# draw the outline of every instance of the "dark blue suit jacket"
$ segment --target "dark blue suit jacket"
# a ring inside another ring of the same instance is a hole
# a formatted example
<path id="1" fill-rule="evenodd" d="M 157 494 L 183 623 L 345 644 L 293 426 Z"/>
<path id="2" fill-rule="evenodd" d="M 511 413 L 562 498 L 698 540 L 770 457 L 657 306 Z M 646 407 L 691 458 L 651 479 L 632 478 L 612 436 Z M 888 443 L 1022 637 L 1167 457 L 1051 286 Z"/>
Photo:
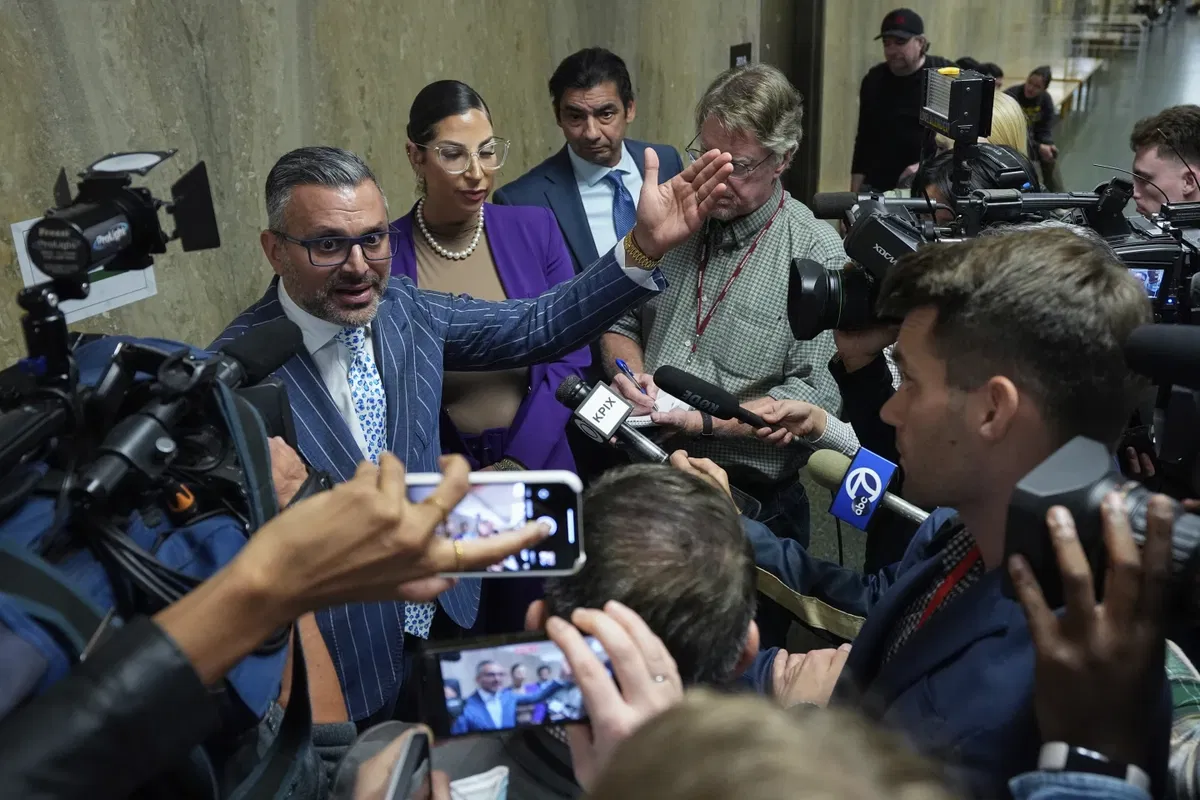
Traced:
<path id="1" fill-rule="evenodd" d="M 575 278 L 535 298 L 490 302 L 420 290 L 404 276 L 392 276 L 371 328 L 376 361 L 387 397 L 387 448 L 401 458 L 410 472 L 438 471 L 439 423 L 443 370 L 507 369 L 560 359 L 598 335 L 629 306 L 653 294 L 627 277 L 610 252 Z M 317 612 L 316 619 L 337 670 L 351 719 L 360 720 L 393 702 L 403 677 L 403 604 L 390 602 L 342 606 Z M 328 472 L 337 482 L 351 478 L 362 455 L 350 431 L 337 410 L 309 354 L 302 350 L 275 373 L 287 385 L 300 451 L 314 468 Z M 232 322 L 209 348 L 214 349 L 258 325 L 283 316 L 275 278 L 264 296 Z M 450 617 L 464 629 L 473 626 L 479 605 L 479 579 L 464 579 L 438 599 Z M 656 271 L 653 279 L 659 289 L 665 287 L 665 279 Z"/>
<path id="2" fill-rule="evenodd" d="M 843 611 L 865 617 L 836 689 L 833 701 L 856 706 L 869 716 L 903 732 L 923 754 L 948 762 L 975 796 L 1008 796 L 1006 780 L 1035 768 L 1042 741 L 1033 712 L 1034 648 L 1020 603 L 1001 595 L 1002 570 L 993 570 L 918 629 L 898 654 L 885 664 L 883 659 L 890 636 L 907 607 L 927 589 L 939 565 L 941 551 L 958 527 L 956 512 L 937 508 L 913 539 L 902 561 L 870 576 L 812 557 L 794 541 L 777 538 L 762 524 L 743 518 L 743 525 L 754 548 L 757 565 L 780 578 L 786 585 L 803 595 L 816 596 Z M 1164 674 L 1161 740 L 1154 743 L 1155 758 L 1150 773 L 1157 780 L 1165 775 L 1170 709 Z M 760 652 L 749 677 L 760 690 L 768 693 L 775 649 Z"/>
<path id="3" fill-rule="evenodd" d="M 568 684 L 558 681 L 550 681 L 531 694 L 519 694 L 510 688 L 503 688 L 498 695 L 501 705 L 501 725 L 498 729 L 478 691 L 469 696 L 464 702 L 463 712 L 454 722 L 451 727 L 451 735 L 459 735 L 475 732 L 499 730 L 516 727 L 516 711 L 518 705 L 534 705 L 545 701 L 562 689 L 567 688 Z"/>
<path id="4" fill-rule="evenodd" d="M 496 190 L 492 201 L 499 205 L 520 205 L 545 207 L 552 210 L 571 252 L 575 271 L 595 261 L 598 255 L 578 190 L 576 178 L 567 149 L 570 145 L 565 145 L 559 151 L 515 180 Z M 653 144 L 627 139 L 625 143 L 640 173 L 645 174 L 644 152 L 646 147 L 652 147 L 659 156 L 659 183 L 668 181 L 683 170 L 682 160 L 678 152 L 671 146 Z"/>

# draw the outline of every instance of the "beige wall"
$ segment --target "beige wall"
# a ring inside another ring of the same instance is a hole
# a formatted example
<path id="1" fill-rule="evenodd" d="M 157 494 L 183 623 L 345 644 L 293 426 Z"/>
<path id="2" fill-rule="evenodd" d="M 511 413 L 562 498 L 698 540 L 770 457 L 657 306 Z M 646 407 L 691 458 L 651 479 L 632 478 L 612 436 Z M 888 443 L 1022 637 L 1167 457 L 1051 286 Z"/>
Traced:
<path id="1" fill-rule="evenodd" d="M 1026 70 L 1038 64 L 1066 57 L 1068 46 L 1067 20 L 1075 0 L 953 0 L 919 0 L 909 5 L 923 17 L 930 42 L 930 52 L 953 60 L 965 56 L 998 63 L 1004 70 L 1006 84 L 1024 79 Z M 827 0 L 826 8 L 821 136 L 821 167 L 819 185 L 821 191 L 848 191 L 851 160 L 858 113 L 858 91 L 861 80 L 869 68 L 882 60 L 881 43 L 873 41 L 883 16 L 899 4 L 894 0 Z"/>
<path id="2" fill-rule="evenodd" d="M 404 154 L 404 128 L 411 99 L 427 81 L 452 77 L 471 83 L 491 104 L 498 133 L 513 140 L 513 149 L 499 182 L 510 180 L 557 149 L 562 140 L 550 114 L 546 81 L 560 59 L 583 46 L 604 45 L 629 59 L 640 110 L 631 135 L 683 147 L 692 134 L 691 108 L 706 84 L 727 65 L 730 45 L 750 40 L 759 59 L 759 0 L 277 0 L 0 0 L 0 305 L 0 366 L 24 353 L 15 295 L 20 285 L 8 224 L 44 212 L 60 165 L 72 173 L 108 151 L 176 147 L 181 152 L 145 182 L 160 196 L 194 160 L 207 160 L 224 245 L 217 251 L 187 254 L 174 250 L 157 261 L 158 297 L 78 324 L 80 330 L 158 335 L 203 345 L 263 290 L 270 273 L 256 242 L 265 220 L 261 185 L 274 159 L 292 147 L 317 143 L 345 146 L 363 155 L 380 176 L 397 216 L 413 201 L 413 179 Z"/>

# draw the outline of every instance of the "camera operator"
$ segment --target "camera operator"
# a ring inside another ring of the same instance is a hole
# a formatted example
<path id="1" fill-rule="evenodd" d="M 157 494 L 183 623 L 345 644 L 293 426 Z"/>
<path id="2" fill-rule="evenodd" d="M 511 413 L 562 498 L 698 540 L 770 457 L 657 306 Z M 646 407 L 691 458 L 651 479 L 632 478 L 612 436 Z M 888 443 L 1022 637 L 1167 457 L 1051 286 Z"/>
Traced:
<path id="1" fill-rule="evenodd" d="M 1130 137 L 1130 146 L 1134 154 L 1132 170 L 1134 174 L 1134 198 L 1138 212 L 1145 215 L 1156 214 L 1164 203 L 1200 202 L 1200 105 L 1180 105 L 1167 108 L 1136 123 Z"/>
<path id="2" fill-rule="evenodd" d="M 848 659 L 837 694 L 844 701 L 861 692 L 859 705 L 876 717 L 902 726 L 929 755 L 953 756 L 976 791 L 992 792 L 1037 761 L 1037 737 L 1031 719 L 1033 654 L 1027 626 L 1016 603 L 1001 596 L 1000 566 L 1003 559 L 1007 507 L 1015 482 L 1066 441 L 1080 434 L 1116 445 L 1136 398 L 1138 385 L 1125 364 L 1121 347 L 1131 330 L 1149 318 L 1149 305 L 1140 284 L 1101 242 L 1063 229 L 1002 233 L 954 244 L 930 245 L 903 259 L 886 275 L 879 297 L 884 318 L 903 318 L 895 353 L 903 383 L 880 410 L 883 420 L 894 427 L 907 500 L 929 507 L 941 506 L 919 530 L 902 561 L 867 577 L 815 559 L 748 520 L 744 523 L 756 551 L 756 562 L 800 594 L 813 595 L 848 613 L 868 617 Z M 767 651 L 757 669 L 762 686 L 769 687 L 772 655 Z"/>
<path id="3" fill-rule="evenodd" d="M 442 458 L 444 479 L 428 499 L 415 505 L 406 500 L 405 469 L 397 458 L 384 452 L 378 466 L 363 462 L 351 480 L 296 504 L 261 528 L 227 567 L 151 619 L 138 618 L 116 631 L 65 678 L 0 721 L 0 782 L 8 795 L 65 798 L 123 798 L 181 763 L 219 724 L 214 698 L 222 677 L 273 633 L 306 612 L 350 602 L 427 601 L 454 583 L 437 574 L 482 568 L 539 541 L 548 532 L 540 525 L 489 538 L 455 543 L 433 534 L 435 528 L 466 493 L 468 467 L 461 457 Z M 156 787 L 174 798 L 184 793 L 178 786 Z"/>

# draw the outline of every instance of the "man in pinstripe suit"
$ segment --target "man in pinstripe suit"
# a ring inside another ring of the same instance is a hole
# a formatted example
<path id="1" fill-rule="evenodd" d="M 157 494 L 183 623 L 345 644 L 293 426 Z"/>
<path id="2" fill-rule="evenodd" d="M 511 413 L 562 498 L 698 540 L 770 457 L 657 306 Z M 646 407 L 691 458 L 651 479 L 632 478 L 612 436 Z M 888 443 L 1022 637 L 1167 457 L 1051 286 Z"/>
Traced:
<path id="1" fill-rule="evenodd" d="M 658 185 L 656 156 L 647 149 L 646 174 L 635 227 L 628 238 L 575 278 L 534 299 L 487 302 L 420 290 L 404 277 L 388 279 L 397 238 L 389 235 L 387 203 L 371 170 L 354 153 L 330 147 L 305 147 L 286 154 L 273 167 L 265 183 L 269 226 L 261 235 L 262 247 L 276 274 L 264 296 L 242 314 L 212 343 L 214 348 L 257 325 L 285 315 L 301 327 L 306 348 L 276 373 L 287 384 L 301 453 L 312 466 L 344 481 L 364 458 L 374 460 L 384 448 L 400 456 L 411 473 L 437 470 L 439 451 L 439 416 L 443 370 L 507 369 L 552 360 L 591 341 L 626 308 L 666 286 L 655 260 L 698 228 L 724 190 L 730 156 L 712 152 L 664 185 Z M 432 604 L 355 604 L 316 613 L 316 628 L 301 626 L 303 642 L 326 647 L 335 677 L 314 668 L 314 709 L 321 682 L 345 699 L 345 718 L 364 724 L 393 715 L 405 669 L 405 637 L 428 637 L 431 630 L 471 629 L 478 611 L 479 580 L 465 579 L 439 597 L 440 611 Z"/>

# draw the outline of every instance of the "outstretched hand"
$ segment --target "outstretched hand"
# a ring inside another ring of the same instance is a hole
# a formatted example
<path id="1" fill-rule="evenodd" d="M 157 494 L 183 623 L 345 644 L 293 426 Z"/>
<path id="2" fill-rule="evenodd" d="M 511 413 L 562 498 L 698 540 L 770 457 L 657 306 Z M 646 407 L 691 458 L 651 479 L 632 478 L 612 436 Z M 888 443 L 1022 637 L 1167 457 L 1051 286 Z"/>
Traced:
<path id="1" fill-rule="evenodd" d="M 658 184 L 659 163 L 657 154 L 651 147 L 645 150 L 644 180 L 637 209 L 637 218 L 632 234 L 637 245 L 649 258 L 658 259 L 698 229 L 728 189 L 725 181 L 732 172 L 731 155 L 714 149 L 706 153 L 666 183 Z"/>

